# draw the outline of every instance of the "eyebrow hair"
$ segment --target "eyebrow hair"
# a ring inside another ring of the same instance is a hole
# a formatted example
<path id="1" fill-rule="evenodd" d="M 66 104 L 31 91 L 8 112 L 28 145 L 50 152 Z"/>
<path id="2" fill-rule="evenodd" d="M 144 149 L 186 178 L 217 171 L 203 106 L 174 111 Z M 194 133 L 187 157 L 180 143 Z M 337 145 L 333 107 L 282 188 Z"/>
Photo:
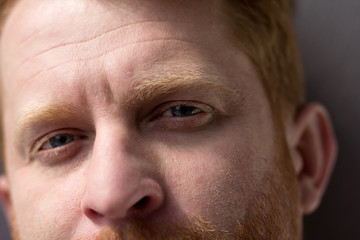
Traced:
<path id="1" fill-rule="evenodd" d="M 23 136 L 25 134 L 25 139 L 27 134 L 29 134 L 34 126 L 38 123 L 42 124 L 47 123 L 58 121 L 65 121 L 70 119 L 77 115 L 81 114 L 81 112 L 86 112 L 82 109 L 78 108 L 72 104 L 66 103 L 55 103 L 57 104 L 49 103 L 39 103 L 39 104 L 27 106 L 20 114 L 16 119 L 15 136 L 15 146 L 19 147 L 22 142 L 23 141 L 19 141 L 19 136 Z"/>
<path id="2" fill-rule="evenodd" d="M 222 95 L 224 101 L 229 104 L 233 104 L 242 98 L 237 91 L 226 84 L 224 79 L 218 76 L 205 74 L 198 71 L 185 71 L 187 72 L 179 71 L 181 72 L 176 72 L 161 74 L 149 74 L 141 74 L 135 77 L 129 89 L 127 99 L 125 104 L 133 104 L 137 102 L 141 102 L 147 100 L 152 100 L 165 95 L 170 94 L 183 89 L 198 89 L 206 91 L 213 89 L 219 94 Z"/>
<path id="3" fill-rule="evenodd" d="M 114 98 L 117 107 L 123 106 L 128 107 L 140 102 L 149 101 L 165 95 L 173 93 L 181 89 L 199 89 L 206 91 L 213 95 L 215 91 L 219 95 L 220 95 L 225 104 L 234 106 L 241 105 L 243 98 L 237 91 L 227 85 L 224 80 L 217 76 L 204 74 L 186 72 L 182 74 L 178 72 L 177 73 L 159 74 L 154 75 L 144 74 L 138 75 L 132 82 L 128 90 L 124 101 L 120 102 Z M 22 110 L 16 120 L 15 138 L 18 146 L 21 142 L 17 140 L 22 136 L 31 133 L 31 129 L 38 123 L 41 124 L 60 121 L 58 122 L 74 119 L 75 116 L 83 115 L 87 112 L 92 112 L 86 104 L 82 104 L 82 108 L 65 102 L 55 103 L 48 102 L 28 106 Z M 111 98 L 115 97 L 109 92 Z M 216 90 L 211 92 L 211 89 Z"/>
<path id="4" fill-rule="evenodd" d="M 27 126 L 26 122 L 37 122 L 46 121 L 50 122 L 52 121 L 56 121 L 60 119 L 67 119 L 69 118 L 79 111 L 74 105 L 65 103 L 51 104 L 47 104 L 41 103 L 36 105 L 30 106 L 28 106 L 26 110 L 23 111 L 21 115 L 17 118 L 17 122 L 22 124 L 21 125 Z"/>

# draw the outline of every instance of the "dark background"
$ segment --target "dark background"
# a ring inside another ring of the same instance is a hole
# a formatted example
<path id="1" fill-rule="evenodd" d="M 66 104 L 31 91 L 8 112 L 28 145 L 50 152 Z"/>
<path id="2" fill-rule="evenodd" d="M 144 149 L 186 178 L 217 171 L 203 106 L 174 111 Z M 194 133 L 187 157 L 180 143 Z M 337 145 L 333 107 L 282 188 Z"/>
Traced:
<path id="1" fill-rule="evenodd" d="M 298 10 L 296 18 L 296 26 L 298 33 L 300 48 L 302 54 L 308 93 L 308 99 L 322 102 L 327 106 L 332 117 L 339 144 L 339 153 L 338 158 L 329 187 L 319 208 L 314 214 L 305 218 L 305 240 L 351 240 L 360 239 L 360 136 L 360 0 L 298 0 Z"/>
<path id="2" fill-rule="evenodd" d="M 359 217 L 360 213 L 360 130 L 360 11 L 360 0 L 341 1 L 337 0 L 298 0 L 295 24 L 297 31 L 304 67 L 309 100 L 323 102 L 327 107 L 332 117 L 339 144 L 339 157 L 328 189 L 318 210 L 310 216 L 305 217 L 305 240 L 348 240 L 359 239 L 360 233 Z M 0 214 L 0 240 L 10 240 L 5 220 L 2 214 Z"/>

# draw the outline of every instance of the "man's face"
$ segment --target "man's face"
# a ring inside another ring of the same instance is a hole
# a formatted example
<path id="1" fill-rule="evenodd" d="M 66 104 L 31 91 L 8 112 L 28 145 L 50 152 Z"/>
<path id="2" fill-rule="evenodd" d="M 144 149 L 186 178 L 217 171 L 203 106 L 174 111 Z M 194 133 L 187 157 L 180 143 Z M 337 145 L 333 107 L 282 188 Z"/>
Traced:
<path id="1" fill-rule="evenodd" d="M 175 226 L 184 226 L 197 230 L 189 223 L 204 224 L 218 234 L 231 238 L 233 233 L 246 239 L 273 234 L 284 239 L 300 229 L 292 165 L 279 141 L 273 124 L 269 105 L 257 75 L 247 57 L 230 43 L 225 26 L 217 15 L 216 4 L 208 1 L 117 1 L 60 0 L 54 1 L 32 0 L 22 1 L 15 7 L 4 28 L 1 45 L 1 58 L 6 169 L 11 191 L 13 225 L 19 239 L 85 239 L 93 237 L 104 228 L 115 229 L 125 236 L 133 229 L 138 232 L 147 230 L 153 239 L 162 235 L 169 237 L 180 233 Z"/>

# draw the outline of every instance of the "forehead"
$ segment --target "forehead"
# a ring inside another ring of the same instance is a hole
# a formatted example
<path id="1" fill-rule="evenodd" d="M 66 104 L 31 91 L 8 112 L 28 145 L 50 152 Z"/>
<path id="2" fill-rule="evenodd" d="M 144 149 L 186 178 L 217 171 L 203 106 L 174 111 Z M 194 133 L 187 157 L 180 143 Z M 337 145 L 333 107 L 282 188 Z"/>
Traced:
<path id="1" fill-rule="evenodd" d="M 209 48 L 217 48 L 218 53 L 223 50 L 224 44 L 225 28 L 217 14 L 220 4 L 216 1 L 163 1 L 159 0 L 141 1 L 70 0 L 53 1 L 37 0 L 20 1 L 16 6 L 5 25 L 1 43 L 2 63 L 2 69 L 7 69 L 2 74 L 4 79 L 13 79 L 12 83 L 21 82 L 21 86 L 30 79 L 35 77 L 47 70 L 51 70 L 68 61 L 83 61 L 89 59 L 94 59 L 120 48 L 125 48 L 136 43 L 159 40 L 171 40 L 187 42 L 190 47 L 188 52 L 182 50 L 184 62 L 191 55 L 195 55 L 192 47 L 196 45 L 198 51 L 202 51 L 202 55 L 208 55 L 208 59 L 216 59 L 216 55 L 210 56 Z M 168 57 L 172 51 L 178 53 L 177 49 L 165 49 L 159 46 L 159 59 Z M 151 53 L 148 48 L 140 54 L 145 55 L 155 55 L 156 48 L 152 48 Z M 81 56 L 77 55 L 78 49 L 82 50 Z M 19 78 L 23 81 L 14 81 Z M 130 55 L 134 53 L 123 53 Z"/>
<path id="2" fill-rule="evenodd" d="M 134 1 L 128 0 L 123 1 L 113 0 L 56 0 L 52 1 L 40 0 L 20 0 L 10 15 L 6 25 L 11 26 L 10 29 L 5 27 L 5 32 L 13 33 L 17 32 L 17 39 L 13 39 L 15 44 L 21 43 L 24 44 L 37 37 L 52 34 L 54 38 L 59 38 L 59 31 L 63 34 L 71 32 L 71 35 L 65 36 L 76 41 L 77 35 L 95 35 L 100 32 L 104 33 L 104 30 L 111 30 L 117 27 L 132 27 L 131 24 L 137 24 L 148 21 L 151 22 L 191 22 L 193 27 L 197 27 L 203 24 L 214 25 L 219 23 L 219 19 L 215 16 L 221 5 L 216 1 L 203 1 L 199 0 L 195 1 L 181 0 L 177 1 L 147 0 Z M 85 24 L 83 29 L 77 28 L 79 24 Z M 111 18 L 111 22 L 107 21 Z"/>
<path id="3" fill-rule="evenodd" d="M 88 54 L 82 58 L 90 58 L 97 57 L 92 53 L 101 54 L 97 51 L 92 50 L 102 48 L 103 54 L 114 50 L 114 43 L 121 43 L 121 47 L 131 44 L 134 38 L 139 42 L 175 38 L 174 40 L 199 41 L 204 48 L 208 44 L 215 45 L 217 36 L 224 33 L 218 30 L 223 27 L 215 13 L 219 4 L 214 1 L 204 3 L 203 1 L 124 1 L 78 0 L 47 1 L 43 0 L 29 0 L 18 3 L 5 24 L 1 44 L 1 51 L 3 56 L 2 63 L 11 63 L 13 68 L 6 66 L 8 72 L 18 72 L 21 67 L 25 71 L 29 70 L 36 72 L 35 66 L 40 64 L 36 61 L 49 54 L 58 55 L 58 59 L 54 61 L 54 64 L 62 62 L 62 53 L 73 53 L 81 47 Z M 7 55 L 17 56 L 9 59 Z M 217 30 L 211 32 L 212 28 Z"/>
<path id="4" fill-rule="evenodd" d="M 240 64 L 233 59 L 241 59 L 241 70 L 248 73 L 252 70 L 250 65 L 237 49 L 230 47 L 230 43 L 226 39 L 226 29 L 217 13 L 221 5 L 216 1 L 164 1 L 160 0 L 138 1 L 71 0 L 29 0 L 18 2 L 4 27 L 1 45 L 2 56 L 1 60 L 2 78 L 10 90 L 4 93 L 12 97 L 4 97 L 9 101 L 16 98 L 13 93 L 31 96 L 31 91 L 25 90 L 29 85 L 38 85 L 34 88 L 38 93 L 43 87 L 46 91 L 51 77 L 52 87 L 56 89 L 58 80 L 71 79 L 79 78 L 79 69 L 84 69 L 82 77 L 99 74 L 108 65 L 118 62 L 114 79 L 120 75 L 124 76 L 137 70 L 134 66 L 140 66 L 146 72 L 149 64 L 154 73 L 166 69 L 164 62 L 172 69 L 177 68 L 185 69 L 190 72 L 202 67 L 200 62 L 214 66 L 205 70 L 210 75 L 213 69 L 224 74 L 231 74 L 226 70 L 222 70 L 222 65 L 230 68 Z M 28 99 L 21 95 L 18 99 Z M 194 60 L 200 65 L 194 66 Z M 13 106 L 13 101 L 6 104 Z M 103 56 L 108 56 L 103 62 Z M 113 69 L 106 69 L 111 73 Z"/>

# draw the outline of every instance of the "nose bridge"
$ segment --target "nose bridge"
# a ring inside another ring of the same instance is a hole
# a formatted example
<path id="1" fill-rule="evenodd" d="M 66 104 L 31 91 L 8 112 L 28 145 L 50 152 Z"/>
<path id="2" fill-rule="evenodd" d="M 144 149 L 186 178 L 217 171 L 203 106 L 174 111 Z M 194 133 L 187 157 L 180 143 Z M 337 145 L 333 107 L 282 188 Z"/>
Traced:
<path id="1" fill-rule="evenodd" d="M 82 208 L 85 214 L 91 218 L 114 219 L 119 219 L 126 218 L 132 215 L 139 215 L 149 213 L 157 209 L 162 203 L 164 196 L 162 188 L 159 182 L 152 177 L 152 168 L 149 168 L 149 163 L 139 153 L 134 150 L 134 145 L 140 144 L 129 131 L 120 127 L 109 127 L 98 130 L 94 144 L 92 155 L 86 173 L 86 188 L 82 203 Z"/>

